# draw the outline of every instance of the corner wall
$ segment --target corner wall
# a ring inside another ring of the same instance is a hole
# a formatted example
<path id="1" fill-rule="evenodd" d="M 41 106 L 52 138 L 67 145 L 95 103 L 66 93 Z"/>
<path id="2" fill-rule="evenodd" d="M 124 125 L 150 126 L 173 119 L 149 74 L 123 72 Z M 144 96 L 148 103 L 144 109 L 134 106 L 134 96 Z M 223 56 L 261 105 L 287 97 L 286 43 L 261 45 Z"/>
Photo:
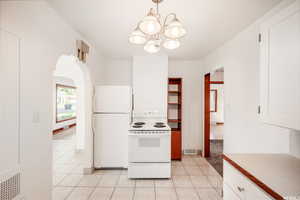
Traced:
<path id="1" fill-rule="evenodd" d="M 21 95 L 20 110 L 21 114 L 20 119 L 21 139 L 20 137 L 21 155 L 21 166 L 22 170 L 21 183 L 21 191 L 27 200 L 51 200 L 52 180 L 52 120 L 53 104 L 52 99 L 53 74 L 58 59 L 62 54 L 71 55 L 76 55 L 76 39 L 85 39 L 76 32 L 58 16 L 56 12 L 44 1 L 29 0 L 25 1 L 12 1 L 0 1 L 0 28 L 10 32 L 16 35 L 21 39 L 20 46 L 20 54 L 21 80 L 20 97 Z M 87 65 L 90 69 L 94 83 L 99 77 L 99 73 L 101 73 L 102 59 L 91 44 L 91 50 L 88 56 L 88 61 Z"/>
<path id="2" fill-rule="evenodd" d="M 264 124 L 259 121 L 259 117 L 257 113 L 257 107 L 259 104 L 259 51 L 258 35 L 260 31 L 260 23 L 267 18 L 293 1 L 284 1 L 273 9 L 263 17 L 240 33 L 234 38 L 212 52 L 204 58 L 204 63 L 206 68 L 206 72 L 211 72 L 217 68 L 224 67 L 225 71 L 224 73 L 225 107 L 225 122 L 224 145 L 224 151 L 228 153 L 289 153 L 289 137 L 290 131 L 286 129 Z"/>

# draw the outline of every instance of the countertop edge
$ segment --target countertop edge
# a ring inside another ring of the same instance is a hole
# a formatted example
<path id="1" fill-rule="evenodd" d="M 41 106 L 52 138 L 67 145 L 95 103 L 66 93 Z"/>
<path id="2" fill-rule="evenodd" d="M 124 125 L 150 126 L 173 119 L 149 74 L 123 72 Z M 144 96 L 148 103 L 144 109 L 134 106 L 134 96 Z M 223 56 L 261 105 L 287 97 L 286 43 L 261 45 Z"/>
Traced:
<path id="1" fill-rule="evenodd" d="M 225 161 L 226 161 L 232 166 L 245 176 L 252 182 L 268 194 L 272 197 L 277 200 L 284 200 L 285 198 L 283 197 L 268 186 L 258 179 L 253 175 L 249 172 L 247 171 L 237 163 L 230 158 L 230 157 L 224 154 L 222 156 Z"/>

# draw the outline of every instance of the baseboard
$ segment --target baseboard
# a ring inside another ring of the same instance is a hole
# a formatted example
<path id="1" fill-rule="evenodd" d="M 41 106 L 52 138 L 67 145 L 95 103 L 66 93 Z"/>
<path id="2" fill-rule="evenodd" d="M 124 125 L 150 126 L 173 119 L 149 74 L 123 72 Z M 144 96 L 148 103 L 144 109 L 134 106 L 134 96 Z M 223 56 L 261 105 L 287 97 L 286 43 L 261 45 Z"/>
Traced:
<path id="1" fill-rule="evenodd" d="M 95 170 L 95 168 L 91 167 L 93 168 L 83 168 L 83 174 L 85 175 L 89 175 L 93 174 L 93 173 Z"/>
<path id="2" fill-rule="evenodd" d="M 184 149 L 182 152 L 183 155 L 202 155 L 202 150 L 198 149 Z"/>
<path id="3" fill-rule="evenodd" d="M 74 124 L 67 125 L 66 127 L 59 128 L 52 131 L 53 133 L 53 135 L 59 134 L 61 132 L 67 130 L 76 126 L 76 123 L 72 123 Z"/>

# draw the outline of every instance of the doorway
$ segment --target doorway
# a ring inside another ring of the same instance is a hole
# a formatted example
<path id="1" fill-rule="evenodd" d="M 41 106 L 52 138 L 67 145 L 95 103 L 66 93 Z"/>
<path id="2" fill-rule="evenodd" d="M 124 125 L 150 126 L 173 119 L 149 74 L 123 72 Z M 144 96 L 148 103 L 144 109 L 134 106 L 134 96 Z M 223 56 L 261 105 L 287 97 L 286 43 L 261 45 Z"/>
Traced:
<path id="1" fill-rule="evenodd" d="M 205 87 L 204 98 L 205 106 L 204 111 L 205 109 L 204 116 L 204 156 L 211 165 L 217 170 L 220 175 L 223 175 L 223 158 L 222 160 L 224 142 L 223 138 L 224 132 L 224 99 L 224 68 L 221 68 L 205 75 L 205 83 L 204 81 Z"/>
<path id="2" fill-rule="evenodd" d="M 81 63 L 74 55 L 61 55 L 57 62 L 56 68 L 53 74 L 53 88 L 54 92 L 53 99 L 54 104 L 53 107 L 54 118 L 53 127 L 54 131 L 53 140 L 53 186 L 68 186 L 68 180 L 73 177 L 74 178 L 79 177 L 83 174 L 85 169 L 92 169 L 93 165 L 93 153 L 92 124 L 92 85 L 87 67 L 84 63 Z"/>

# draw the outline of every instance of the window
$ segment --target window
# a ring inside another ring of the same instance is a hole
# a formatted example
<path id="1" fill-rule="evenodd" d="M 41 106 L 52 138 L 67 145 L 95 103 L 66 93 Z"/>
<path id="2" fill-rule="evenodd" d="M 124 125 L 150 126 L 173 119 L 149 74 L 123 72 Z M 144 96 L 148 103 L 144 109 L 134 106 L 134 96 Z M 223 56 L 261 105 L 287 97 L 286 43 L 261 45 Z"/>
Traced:
<path id="1" fill-rule="evenodd" d="M 56 84 L 56 122 L 60 122 L 75 119 L 76 117 L 76 88 L 74 87 Z"/>

